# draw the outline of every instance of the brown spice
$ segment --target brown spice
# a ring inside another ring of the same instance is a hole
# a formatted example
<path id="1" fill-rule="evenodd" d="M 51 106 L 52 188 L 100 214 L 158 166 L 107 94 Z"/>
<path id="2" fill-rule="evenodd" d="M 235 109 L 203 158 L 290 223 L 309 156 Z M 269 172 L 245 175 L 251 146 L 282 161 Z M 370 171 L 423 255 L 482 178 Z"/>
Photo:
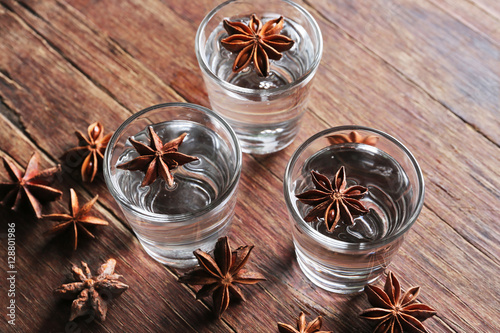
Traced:
<path id="1" fill-rule="evenodd" d="M 238 54 L 233 65 L 232 72 L 239 72 L 250 65 L 253 62 L 256 72 L 261 76 L 265 77 L 269 75 L 269 59 L 280 60 L 284 51 L 291 49 L 295 42 L 288 37 L 278 33 L 283 29 L 284 19 L 281 15 L 278 19 L 270 20 L 263 25 L 254 13 L 250 19 L 248 26 L 240 22 L 231 22 L 227 20 L 223 20 L 223 25 L 229 36 L 221 40 L 221 45 L 230 51 Z"/>
<path id="2" fill-rule="evenodd" d="M 81 177 L 84 182 L 92 182 L 96 175 L 100 165 L 102 164 L 104 153 L 111 137 L 112 133 L 104 135 L 104 126 L 99 122 L 95 122 L 88 126 L 87 131 L 88 139 L 81 131 L 75 131 L 75 134 L 79 140 L 79 146 L 69 149 L 71 150 L 66 151 L 63 157 L 68 158 L 74 155 L 78 155 L 82 159 L 81 170 Z"/>
<path id="3" fill-rule="evenodd" d="M 417 303 L 416 300 L 420 291 L 420 287 L 411 287 L 401 298 L 401 289 L 399 281 L 393 273 L 389 272 L 383 289 L 372 285 L 367 285 L 364 290 L 368 297 L 369 302 L 374 308 L 367 309 L 360 314 L 362 318 L 379 322 L 374 332 L 392 332 L 396 333 L 407 332 L 412 332 L 423 333 L 428 332 L 421 322 L 435 315 L 436 311 L 429 306 L 421 303 Z"/>
<path id="4" fill-rule="evenodd" d="M 337 144 L 348 143 L 361 143 L 369 145 L 375 146 L 379 140 L 379 136 L 371 135 L 363 136 L 356 131 L 351 131 L 348 135 L 344 134 L 336 134 L 328 137 L 329 142 L 333 145 Z"/>
<path id="5" fill-rule="evenodd" d="M 323 216 L 328 231 L 332 232 L 341 219 L 346 223 L 354 224 L 353 215 L 362 215 L 368 213 L 368 211 L 360 200 L 368 191 L 367 188 L 359 185 L 347 187 L 345 169 L 343 165 L 337 172 L 334 179 L 331 181 L 324 175 L 311 170 L 312 180 L 316 188 L 296 195 L 300 202 L 310 205 L 315 206 L 303 219 L 307 222 L 311 222 L 318 217 Z"/>
<path id="6" fill-rule="evenodd" d="M 133 171 L 139 170 L 145 173 L 141 186 L 151 185 L 158 177 L 164 179 L 170 188 L 174 185 L 174 179 L 171 170 L 175 169 L 179 166 L 197 160 L 199 158 L 178 152 L 178 148 L 187 134 L 188 133 L 184 133 L 175 139 L 164 144 L 152 127 L 148 127 L 150 139 L 150 144 L 148 145 L 130 138 L 129 140 L 136 150 L 141 155 L 133 159 L 117 166 L 117 168 Z"/>
<path id="7" fill-rule="evenodd" d="M 81 207 L 79 207 L 78 198 L 74 190 L 70 188 L 70 197 L 69 206 L 70 214 L 51 214 L 42 216 L 46 220 L 52 220 L 60 222 L 49 231 L 49 233 L 58 233 L 70 227 L 74 233 L 74 250 L 77 250 L 78 231 L 79 229 L 89 236 L 95 239 L 95 237 L 84 225 L 108 225 L 108 222 L 98 218 L 89 215 L 90 210 L 98 198 L 98 195 Z"/>
<path id="8" fill-rule="evenodd" d="M 11 208 L 17 212 L 24 203 L 28 203 L 31 210 L 35 213 L 39 219 L 42 215 L 42 202 L 54 201 L 61 198 L 62 192 L 49 186 L 54 180 L 56 174 L 61 170 L 60 165 L 44 170 L 39 171 L 39 155 L 36 151 L 30 159 L 24 173 L 11 161 L 4 157 L 3 160 L 4 166 L 12 182 L 0 182 L 0 198 L 3 198 L 0 204 Z"/>
<path id="9" fill-rule="evenodd" d="M 278 329 L 280 333 L 332 333 L 332 331 L 320 331 L 322 324 L 322 318 L 323 317 L 319 316 L 315 319 L 307 324 L 304 312 L 301 312 L 297 321 L 297 330 L 291 325 L 286 324 L 278 322 Z"/>
<path id="10" fill-rule="evenodd" d="M 119 296 L 130 287 L 118 280 L 122 276 L 114 273 L 116 263 L 116 259 L 108 259 L 97 271 L 97 276 L 92 276 L 89 267 L 85 262 L 81 262 L 82 269 L 73 264 L 72 271 L 75 282 L 64 284 L 54 290 L 54 294 L 63 296 L 70 299 L 77 298 L 72 302 L 70 321 L 80 316 L 88 314 L 95 316 L 101 321 L 105 321 L 108 304 L 110 300 Z"/>
<path id="11" fill-rule="evenodd" d="M 214 310 L 218 318 L 229 307 L 230 297 L 245 301 L 244 296 L 240 288 L 235 284 L 245 284 L 243 285 L 255 284 L 266 279 L 259 273 L 245 271 L 244 267 L 254 246 L 241 246 L 233 252 L 230 247 L 228 237 L 220 237 L 215 246 L 213 258 L 207 253 L 200 250 L 194 251 L 200 267 L 196 268 L 192 271 L 187 273 L 179 278 L 179 282 L 194 285 L 200 285 L 204 286 L 197 292 L 196 297 L 198 299 L 206 297 L 212 294 Z"/>

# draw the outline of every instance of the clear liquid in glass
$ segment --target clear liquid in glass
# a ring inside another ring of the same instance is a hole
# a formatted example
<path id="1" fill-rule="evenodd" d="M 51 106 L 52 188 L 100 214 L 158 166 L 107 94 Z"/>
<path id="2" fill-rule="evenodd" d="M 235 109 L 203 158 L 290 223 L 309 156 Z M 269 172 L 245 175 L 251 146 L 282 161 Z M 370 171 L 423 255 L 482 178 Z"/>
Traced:
<path id="1" fill-rule="evenodd" d="M 166 264 L 178 267 L 190 266 L 196 263 L 192 252 L 197 249 L 208 251 L 213 247 L 217 239 L 225 233 L 233 212 L 235 199 L 231 193 L 221 203 L 214 205 L 221 195 L 226 193 L 235 171 L 235 161 L 225 141 L 214 131 L 190 121 L 167 121 L 167 122 L 151 125 L 164 144 L 184 133 L 189 133 L 179 147 L 179 152 L 198 157 L 199 160 L 183 165 L 172 171 L 174 176 L 174 186 L 169 188 L 163 179 L 158 179 L 149 186 L 140 186 L 145 172 L 116 169 L 114 176 L 121 192 L 126 198 L 130 207 L 131 206 L 142 213 L 138 214 L 131 210 L 124 209 L 127 218 L 147 252 L 157 260 Z M 117 161 L 116 166 L 139 156 L 128 140 L 127 145 Z M 149 144 L 150 140 L 146 128 L 132 137 L 138 141 Z"/>
<path id="2" fill-rule="evenodd" d="M 323 218 L 309 223 L 310 228 L 331 239 L 339 242 L 334 246 L 329 246 L 312 238 L 309 233 L 305 233 L 294 227 L 294 240 L 299 264 L 304 272 L 312 281 L 328 290 L 345 293 L 361 290 L 365 284 L 370 283 L 380 275 L 403 242 L 403 236 L 384 244 L 385 239 L 396 233 L 408 223 L 408 212 L 412 211 L 412 202 L 413 190 L 407 174 L 396 160 L 378 148 L 363 144 L 349 143 L 326 147 L 309 158 L 304 164 L 300 174 L 291 188 L 291 196 L 314 188 L 310 174 L 312 170 L 326 175 L 329 179 L 333 179 L 338 169 L 343 165 L 346 169 L 347 186 L 360 185 L 367 187 L 369 191 L 361 201 L 370 212 L 362 216 L 355 216 L 353 225 L 341 220 L 332 232 L 328 232 Z M 296 200 L 295 204 L 303 218 L 312 207 Z M 369 247 L 370 243 L 381 243 L 376 247 Z"/>
<path id="3" fill-rule="evenodd" d="M 235 89 L 227 89 L 209 77 L 205 76 L 205 80 L 212 108 L 226 119 L 234 129 L 239 139 L 244 152 L 263 154 L 270 153 L 282 149 L 292 142 L 299 129 L 299 121 L 305 112 L 310 83 L 315 71 L 312 65 L 315 55 L 315 50 L 311 39 L 305 29 L 297 23 L 286 18 L 282 34 L 288 36 L 296 42 L 290 50 L 282 52 L 283 56 L 279 61 L 270 60 L 270 73 L 268 77 L 260 77 L 254 69 L 253 64 L 238 73 L 233 73 L 232 68 L 236 55 L 222 47 L 220 40 L 228 36 L 221 23 L 209 36 L 202 54 L 209 69 L 220 79 L 237 87 L 255 89 L 251 91 L 242 92 Z M 261 17 L 263 23 L 280 16 L 277 14 L 267 14 Z M 230 21 L 240 21 L 248 25 L 249 17 L 232 17 Z M 307 76 L 300 84 L 291 84 L 305 76 Z"/>

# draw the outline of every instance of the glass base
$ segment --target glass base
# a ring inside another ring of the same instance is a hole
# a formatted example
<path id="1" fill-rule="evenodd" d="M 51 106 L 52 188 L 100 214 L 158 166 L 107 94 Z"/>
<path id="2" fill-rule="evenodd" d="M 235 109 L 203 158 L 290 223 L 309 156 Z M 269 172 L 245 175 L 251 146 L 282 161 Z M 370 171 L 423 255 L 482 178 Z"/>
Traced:
<path id="1" fill-rule="evenodd" d="M 314 284 L 319 287 L 328 291 L 340 294 L 349 294 L 361 292 L 367 284 L 371 284 L 380 278 L 385 269 L 385 267 L 372 268 L 368 270 L 360 271 L 354 271 L 342 269 L 332 269 L 318 263 L 313 262 L 303 255 L 300 251 L 296 249 L 296 255 L 299 266 L 306 277 Z"/>
<path id="2" fill-rule="evenodd" d="M 155 260 L 165 265 L 175 268 L 192 268 L 199 264 L 193 253 L 194 251 L 199 249 L 205 252 L 211 252 L 213 249 L 218 238 L 227 234 L 227 230 L 222 230 L 222 233 L 216 233 L 204 240 L 193 243 L 175 246 L 167 245 L 160 246 L 159 244 L 154 245 L 148 244 L 148 242 L 138 237 L 139 241 L 146 252 Z"/>
<path id="3" fill-rule="evenodd" d="M 160 255 L 157 253 L 152 251 L 146 247 L 144 247 L 144 250 L 154 259 L 162 264 L 175 268 L 190 268 L 194 267 L 198 264 L 197 259 L 193 256 L 195 255 L 191 256 L 194 258 L 174 258 Z"/>
<path id="4" fill-rule="evenodd" d="M 282 142 L 278 141 L 274 138 L 266 140 L 257 140 L 260 138 L 253 138 L 249 140 L 247 137 L 242 137 L 244 138 L 238 136 L 240 141 L 241 148 L 243 153 L 252 154 L 262 155 L 274 153 L 279 151 L 285 148 L 290 145 L 293 141 L 294 137 L 292 137 L 288 142 Z"/>
<path id="5" fill-rule="evenodd" d="M 283 124 L 284 126 L 263 127 L 265 128 L 253 127 L 248 125 L 244 126 L 237 126 L 240 124 L 234 124 L 230 122 L 234 129 L 239 140 L 242 151 L 249 154 L 270 154 L 282 150 L 291 144 L 295 138 L 300 128 L 295 123 L 295 126 L 290 126 L 290 124 Z"/>

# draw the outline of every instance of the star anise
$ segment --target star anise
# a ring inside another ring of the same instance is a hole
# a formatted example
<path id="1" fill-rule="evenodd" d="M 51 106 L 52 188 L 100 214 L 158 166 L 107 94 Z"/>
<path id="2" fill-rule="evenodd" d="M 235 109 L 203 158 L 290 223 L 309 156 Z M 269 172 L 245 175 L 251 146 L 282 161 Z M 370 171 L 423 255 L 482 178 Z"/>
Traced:
<path id="1" fill-rule="evenodd" d="M 421 322 L 435 315 L 436 311 L 429 306 L 421 303 L 417 303 L 416 300 L 420 291 L 420 287 L 411 287 L 401 298 L 401 288 L 398 279 L 390 271 L 383 289 L 368 284 L 364 289 L 369 301 L 374 307 L 364 311 L 359 315 L 363 318 L 380 322 L 373 332 L 377 333 L 382 333 L 389 332 L 393 333 L 410 332 L 424 333 L 428 332 Z"/>
<path id="2" fill-rule="evenodd" d="M 243 267 L 247 262 L 250 254 L 254 246 L 242 246 L 232 252 L 227 237 L 220 237 L 215 246 L 213 259 L 208 253 L 199 250 L 193 251 L 196 257 L 200 266 L 180 277 L 178 282 L 194 285 L 204 285 L 196 294 L 196 299 L 200 299 L 209 296 L 212 292 L 214 310 L 218 318 L 227 309 L 230 301 L 230 296 L 244 301 L 245 298 L 240 288 L 234 284 L 242 284 L 246 285 L 255 284 L 266 279 L 259 273 L 246 271 Z"/>
<path id="3" fill-rule="evenodd" d="M 306 321 L 304 312 L 301 312 L 299 317 L 297 321 L 297 329 L 290 325 L 278 322 L 278 328 L 280 333 L 332 333 L 332 331 L 320 331 L 322 324 L 322 318 L 323 317 L 319 316 L 308 324 Z"/>
<path id="4" fill-rule="evenodd" d="M 4 157 L 3 160 L 4 166 L 12 182 L 0 182 L 0 197 L 4 199 L 0 203 L 5 206 L 10 207 L 14 210 L 18 211 L 23 202 L 27 202 L 32 210 L 39 219 L 42 215 L 42 202 L 54 201 L 61 198 L 62 192 L 49 186 L 53 182 L 55 174 L 62 169 L 58 166 L 39 171 L 39 155 L 36 151 L 30 159 L 24 173 L 16 167 L 15 163 Z"/>
<path id="5" fill-rule="evenodd" d="M 301 202 L 310 205 L 315 206 L 304 218 L 306 222 L 310 222 L 323 214 L 328 232 L 332 232 L 340 219 L 347 223 L 353 224 L 353 215 L 362 215 L 368 213 L 368 211 L 360 200 L 367 192 L 367 188 L 359 185 L 347 187 L 345 169 L 343 165 L 337 172 L 334 179 L 330 182 L 326 176 L 311 170 L 312 180 L 316 189 L 307 191 L 296 196 Z"/>
<path id="6" fill-rule="evenodd" d="M 184 133 L 175 139 L 164 144 L 152 127 L 148 127 L 150 139 L 150 144 L 148 145 L 130 138 L 129 140 L 136 150 L 141 155 L 133 159 L 117 166 L 117 168 L 133 171 L 139 170 L 144 172 L 145 176 L 142 182 L 141 186 L 150 185 L 159 177 L 165 180 L 169 187 L 173 186 L 174 180 L 171 171 L 181 165 L 197 160 L 199 158 L 178 152 L 179 147 L 187 133 Z"/>
<path id="7" fill-rule="evenodd" d="M 74 232 L 74 250 L 77 250 L 78 230 L 79 229 L 89 236 L 95 239 L 95 237 L 84 225 L 108 225 L 108 222 L 98 218 L 89 215 L 90 210 L 98 198 L 98 194 L 81 208 L 79 206 L 78 198 L 75 191 L 71 188 L 70 191 L 70 197 L 69 206 L 70 214 L 54 214 L 44 215 L 43 218 L 47 220 L 51 220 L 60 222 L 51 229 L 48 233 L 56 233 L 71 227 Z"/>
<path id="8" fill-rule="evenodd" d="M 223 20 L 223 25 L 229 36 L 221 40 L 221 45 L 230 51 L 238 54 L 232 68 L 233 72 L 239 72 L 248 66 L 253 62 L 256 72 L 261 76 L 265 77 L 269 75 L 269 59 L 280 60 L 284 51 L 291 49 L 294 44 L 293 40 L 286 36 L 279 34 L 283 27 L 284 23 L 284 19 L 281 15 L 278 19 L 270 20 L 263 25 L 254 13 L 250 19 L 248 26 L 240 22 L 231 22 L 227 20 Z"/>
<path id="9" fill-rule="evenodd" d="M 108 259 L 97 271 L 97 276 L 92 276 L 88 265 L 82 261 L 81 263 L 82 269 L 73 264 L 72 271 L 75 282 L 64 284 L 54 290 L 54 293 L 71 299 L 76 297 L 72 303 L 70 321 L 72 321 L 76 318 L 88 314 L 95 315 L 101 321 L 105 320 L 107 311 L 108 303 L 111 299 L 119 296 L 130 287 L 118 280 L 122 276 L 114 273 L 116 263 L 116 259 Z"/>
<path id="10" fill-rule="evenodd" d="M 64 157 L 68 158 L 69 157 L 75 155 L 82 159 L 81 170 L 81 177 L 84 182 L 92 182 L 96 176 L 99 166 L 102 162 L 105 150 L 113 133 L 110 133 L 104 136 L 104 126 L 99 122 L 95 122 L 89 125 L 87 130 L 88 138 L 80 131 L 75 131 L 75 134 L 79 140 L 79 145 L 65 152 Z"/>
<path id="11" fill-rule="evenodd" d="M 336 134 L 328 137 L 329 142 L 333 145 L 335 144 L 348 143 L 361 143 L 374 146 L 376 145 L 380 137 L 373 135 L 362 136 L 362 135 L 356 131 L 351 131 L 348 135 L 344 134 Z"/>

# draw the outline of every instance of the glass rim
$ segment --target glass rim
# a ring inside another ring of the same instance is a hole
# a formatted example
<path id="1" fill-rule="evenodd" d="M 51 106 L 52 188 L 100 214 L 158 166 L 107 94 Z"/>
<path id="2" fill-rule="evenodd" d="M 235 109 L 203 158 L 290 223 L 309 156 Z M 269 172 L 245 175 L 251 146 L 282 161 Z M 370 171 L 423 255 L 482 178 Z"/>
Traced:
<path id="1" fill-rule="evenodd" d="M 190 224 L 192 220 L 209 212 L 220 206 L 226 202 L 237 187 L 241 175 L 242 163 L 242 153 L 240 145 L 236 135 L 234 131 L 231 127 L 223 118 L 213 111 L 205 107 L 191 103 L 175 102 L 173 103 L 162 103 L 151 106 L 135 113 L 124 121 L 116 130 L 113 134 L 106 148 L 103 160 L 103 175 L 108 189 L 115 200 L 122 206 L 131 211 L 140 218 L 154 224 L 175 223 L 183 223 Z M 163 214 L 148 212 L 133 205 L 125 198 L 122 192 L 117 190 L 117 187 L 111 176 L 111 167 L 110 163 L 113 147 L 121 134 L 128 125 L 148 112 L 164 108 L 185 108 L 194 109 L 215 118 L 228 132 L 235 151 L 235 164 L 234 173 L 229 183 L 216 199 L 202 209 L 193 213 L 171 214 Z"/>
<path id="2" fill-rule="evenodd" d="M 345 250 L 349 250 L 353 249 L 360 250 L 367 250 L 379 247 L 392 242 L 406 234 L 416 221 L 423 207 L 425 192 L 425 187 L 423 173 L 417 161 L 407 147 L 394 137 L 382 131 L 368 127 L 355 125 L 344 125 L 330 128 L 317 133 L 312 136 L 300 145 L 292 155 L 286 167 L 283 184 L 285 200 L 289 213 L 294 221 L 294 224 L 297 225 L 312 238 L 316 241 L 328 247 Z M 291 174 L 299 155 L 313 142 L 322 137 L 341 131 L 349 131 L 355 130 L 366 131 L 382 136 L 390 141 L 403 151 L 410 161 L 415 171 L 418 181 L 419 194 L 417 204 L 411 215 L 407 219 L 408 223 L 402 228 L 388 237 L 372 242 L 368 242 L 352 243 L 334 239 L 326 236 L 311 227 L 301 216 L 296 205 L 294 205 L 290 196 L 290 186 Z"/>
<path id="3" fill-rule="evenodd" d="M 285 85 L 279 87 L 267 89 L 256 89 L 241 87 L 221 79 L 207 66 L 205 59 L 201 54 L 202 33 L 208 23 L 217 12 L 222 8 L 234 2 L 243 0 L 228 0 L 218 5 L 207 14 L 199 25 L 195 38 L 195 53 L 200 67 L 203 73 L 207 74 L 210 78 L 225 89 L 235 93 L 249 95 L 274 95 L 293 88 L 312 78 L 321 61 L 323 49 L 323 41 L 320 28 L 313 16 L 304 8 L 298 4 L 288 0 L 276 0 L 278 1 L 286 3 L 294 7 L 305 16 L 313 28 L 314 34 L 318 42 L 318 46 L 315 50 L 314 60 L 305 73 L 297 79 Z"/>

